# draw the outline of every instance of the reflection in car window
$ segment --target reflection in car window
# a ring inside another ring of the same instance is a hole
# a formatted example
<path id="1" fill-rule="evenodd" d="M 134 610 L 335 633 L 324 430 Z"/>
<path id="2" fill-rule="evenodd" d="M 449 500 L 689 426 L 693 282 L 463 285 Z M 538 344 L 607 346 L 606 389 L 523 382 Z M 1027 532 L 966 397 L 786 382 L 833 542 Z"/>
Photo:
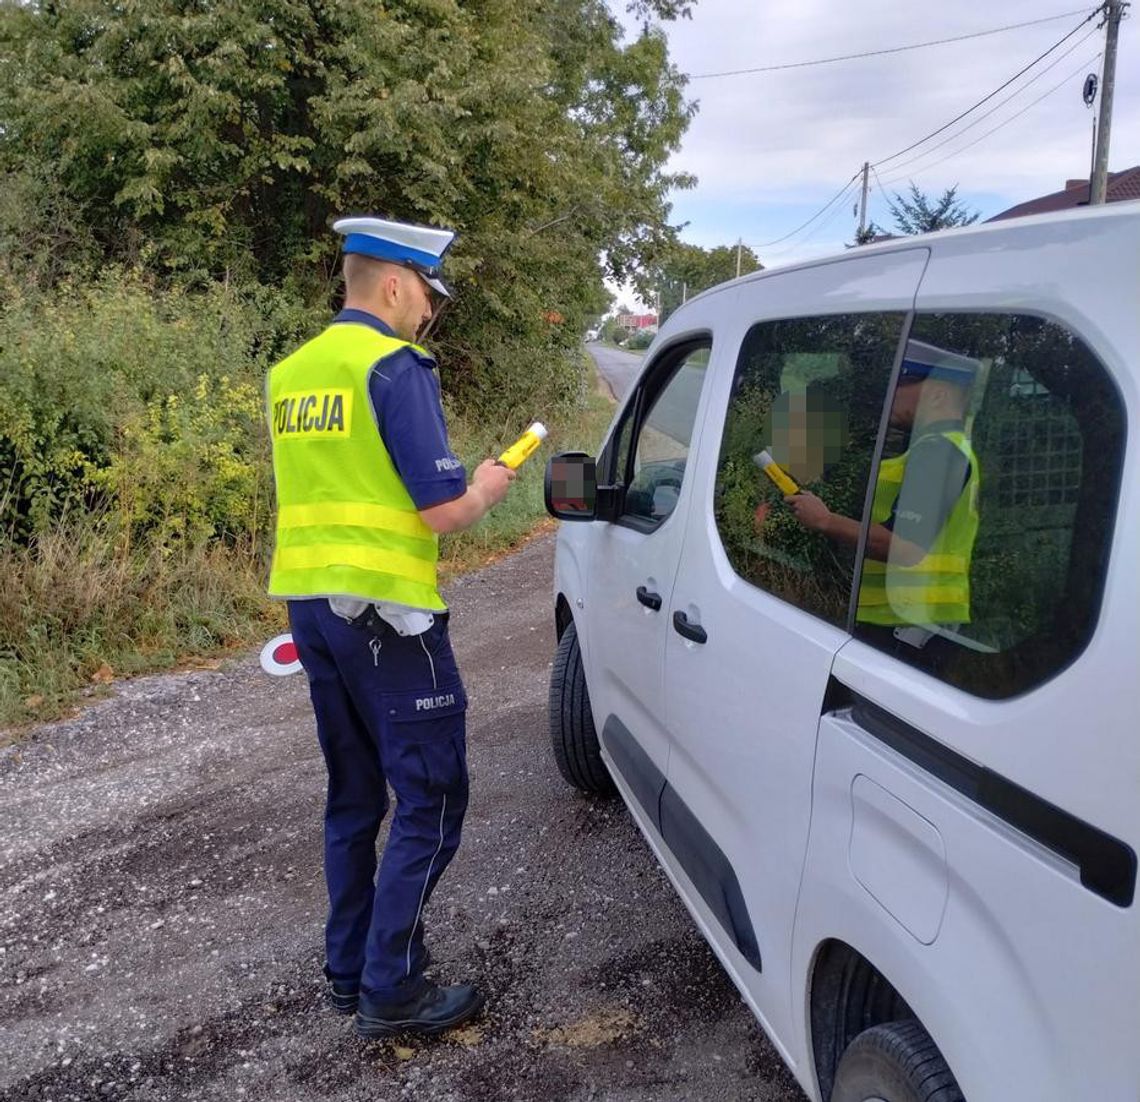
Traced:
<path id="1" fill-rule="evenodd" d="M 989 698 L 1005 698 L 1038 685 L 1077 656 L 1089 638 L 1098 612 L 1123 456 L 1124 420 L 1121 404 L 1107 373 L 1083 342 L 1057 323 L 1021 315 L 920 315 L 913 326 L 904 367 L 913 347 L 925 361 L 940 360 L 942 377 L 914 388 L 903 373 L 891 407 L 909 401 L 903 390 L 917 392 L 913 427 L 897 424 L 888 435 L 876 487 L 872 526 L 893 515 L 895 536 L 921 548 L 906 556 L 896 549 L 878 561 L 869 537 L 857 612 L 857 634 L 866 641 L 965 690 Z"/>
<path id="2" fill-rule="evenodd" d="M 905 318 L 902 313 L 877 313 L 763 322 L 751 328 L 742 344 L 721 446 L 714 509 L 721 540 L 733 568 L 745 580 L 837 625 L 846 623 L 854 574 L 855 548 L 884 401 Z M 805 491 L 794 508 L 785 502 L 785 493 L 761 469 L 756 458 L 763 451 Z M 848 520 L 848 540 L 835 539 L 810 526 L 811 517 L 798 511 L 807 508 Z"/>
<path id="3" fill-rule="evenodd" d="M 705 345 L 688 351 L 663 369 L 669 376 L 662 386 L 661 376 L 647 375 L 647 386 L 657 388 L 656 393 L 646 392 L 649 400 L 626 471 L 628 480 L 623 515 L 634 520 L 638 527 L 645 529 L 660 525 L 676 507 L 689 454 L 697 408 L 709 358 L 709 347 Z M 629 425 L 622 426 L 621 437 L 625 438 Z"/>

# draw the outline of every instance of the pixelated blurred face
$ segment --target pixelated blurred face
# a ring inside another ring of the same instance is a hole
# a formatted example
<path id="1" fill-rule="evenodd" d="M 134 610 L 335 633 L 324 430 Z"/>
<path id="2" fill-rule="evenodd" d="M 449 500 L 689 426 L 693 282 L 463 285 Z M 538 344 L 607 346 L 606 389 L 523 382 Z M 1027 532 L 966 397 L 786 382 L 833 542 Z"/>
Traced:
<path id="1" fill-rule="evenodd" d="M 563 512 L 578 512 L 588 515 L 594 511 L 596 500 L 596 465 L 594 460 L 581 457 L 554 458 L 551 463 L 551 488 L 550 495 L 552 507 Z"/>
<path id="2" fill-rule="evenodd" d="M 771 412 L 771 455 L 800 483 L 810 483 L 822 477 L 827 467 L 841 457 L 847 441 L 847 415 L 830 395 L 802 390 L 782 392 L 774 401 Z"/>

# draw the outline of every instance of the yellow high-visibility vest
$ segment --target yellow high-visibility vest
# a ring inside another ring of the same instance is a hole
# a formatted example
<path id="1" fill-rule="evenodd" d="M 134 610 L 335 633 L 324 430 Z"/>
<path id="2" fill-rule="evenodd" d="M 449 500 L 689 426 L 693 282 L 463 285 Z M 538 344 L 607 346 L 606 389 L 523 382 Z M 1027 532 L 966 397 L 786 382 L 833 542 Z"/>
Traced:
<path id="1" fill-rule="evenodd" d="M 959 430 L 938 433 L 960 450 L 970 464 L 967 482 L 940 533 L 923 558 L 912 566 L 864 558 L 857 610 L 857 622 L 891 626 L 914 625 L 964 624 L 971 620 L 969 575 L 973 548 L 978 529 L 977 499 L 980 479 L 978 462 L 966 435 Z M 872 508 L 872 524 L 882 524 L 889 518 L 903 486 L 908 453 L 881 461 Z"/>
<path id="2" fill-rule="evenodd" d="M 345 322 L 334 324 L 271 369 L 268 382 L 268 403 L 277 499 L 276 539 L 268 593 L 283 598 L 342 596 L 436 610 L 447 608 L 437 590 L 438 536 L 422 520 L 387 451 L 374 418 L 367 384 L 372 369 L 380 360 L 412 344 L 362 324 Z"/>

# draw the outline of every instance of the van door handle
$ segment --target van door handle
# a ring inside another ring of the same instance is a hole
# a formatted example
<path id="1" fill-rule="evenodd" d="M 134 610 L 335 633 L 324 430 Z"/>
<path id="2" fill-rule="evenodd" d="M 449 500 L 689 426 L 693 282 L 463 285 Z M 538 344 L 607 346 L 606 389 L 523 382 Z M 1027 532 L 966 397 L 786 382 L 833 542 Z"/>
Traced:
<path id="1" fill-rule="evenodd" d="M 640 603 L 654 611 L 659 611 L 662 606 L 662 599 L 660 594 L 649 591 L 644 585 L 637 587 L 636 594 L 637 598 Z"/>
<path id="2" fill-rule="evenodd" d="M 707 633 L 699 624 L 690 622 L 685 612 L 677 610 L 673 615 L 673 625 L 676 631 L 684 637 L 697 643 L 704 644 L 707 640 Z"/>

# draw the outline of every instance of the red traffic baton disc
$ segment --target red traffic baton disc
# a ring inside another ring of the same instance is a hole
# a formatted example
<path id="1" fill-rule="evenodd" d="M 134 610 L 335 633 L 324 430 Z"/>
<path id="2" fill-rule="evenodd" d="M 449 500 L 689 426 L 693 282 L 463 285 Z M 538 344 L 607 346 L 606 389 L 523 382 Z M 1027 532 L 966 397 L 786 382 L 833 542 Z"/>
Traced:
<path id="1" fill-rule="evenodd" d="M 302 668 L 296 645 L 290 633 L 284 633 L 273 638 L 264 645 L 260 653 L 260 663 L 263 670 L 272 676 L 286 676 L 299 672 Z"/>

